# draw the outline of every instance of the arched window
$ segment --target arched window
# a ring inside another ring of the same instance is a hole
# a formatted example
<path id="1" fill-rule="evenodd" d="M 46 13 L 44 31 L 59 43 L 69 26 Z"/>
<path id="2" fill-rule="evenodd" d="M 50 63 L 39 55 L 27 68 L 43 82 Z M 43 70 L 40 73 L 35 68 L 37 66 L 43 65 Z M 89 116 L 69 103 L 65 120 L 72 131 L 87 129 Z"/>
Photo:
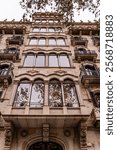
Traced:
<path id="1" fill-rule="evenodd" d="M 48 21 L 44 19 L 40 22 L 45 23 Z"/>
<path id="2" fill-rule="evenodd" d="M 33 67 L 34 66 L 35 56 L 33 53 L 28 53 L 25 58 L 24 63 L 24 67 Z"/>
<path id="3" fill-rule="evenodd" d="M 37 55 L 36 60 L 35 66 L 38 67 L 44 67 L 45 65 L 45 55 L 42 53 L 41 53 Z"/>
<path id="4" fill-rule="evenodd" d="M 29 101 L 30 91 L 30 86 L 31 88 L 29 80 L 25 79 L 24 78 L 21 82 L 20 80 L 20 84 L 18 86 L 15 97 L 14 106 L 19 107 L 23 107 L 27 105 Z"/>
<path id="5" fill-rule="evenodd" d="M 73 81 L 69 79 L 65 79 L 67 80 L 64 80 L 63 86 L 64 94 L 64 98 L 66 106 L 71 107 L 78 107 L 79 106 L 77 97 L 75 85 Z"/>
<path id="6" fill-rule="evenodd" d="M 37 40 L 38 42 L 37 38 L 34 37 L 30 39 L 29 45 L 37 45 Z"/>
<path id="7" fill-rule="evenodd" d="M 46 39 L 44 38 L 40 38 L 38 44 L 39 45 L 46 45 Z"/>
<path id="8" fill-rule="evenodd" d="M 44 26 L 43 28 L 40 28 L 40 32 L 47 32 L 47 30 Z"/>
<path id="9" fill-rule="evenodd" d="M 53 23 L 55 21 L 53 20 L 48 20 L 49 23 Z"/>
<path id="10" fill-rule="evenodd" d="M 63 38 L 58 38 L 57 41 L 57 45 L 62 46 L 66 45 L 65 44 L 65 39 Z"/>
<path id="11" fill-rule="evenodd" d="M 31 92 L 30 107 L 42 107 L 43 106 L 44 98 L 44 84 L 43 80 L 39 79 L 37 80 L 35 80 L 32 86 Z"/>
<path id="12" fill-rule="evenodd" d="M 65 54 L 60 54 L 59 59 L 59 66 L 62 67 L 70 67 L 69 59 L 67 55 Z"/>
<path id="13" fill-rule="evenodd" d="M 49 57 L 49 67 L 58 67 L 58 58 L 56 54 L 50 54 Z"/>
<path id="14" fill-rule="evenodd" d="M 56 79 L 52 79 L 51 81 L 50 79 L 49 86 L 49 106 L 54 107 L 62 107 L 63 106 L 62 99 L 61 85 L 59 81 Z"/>
<path id="15" fill-rule="evenodd" d="M 49 38 L 48 41 L 48 45 L 56 45 L 56 39 L 54 38 Z"/>
<path id="16" fill-rule="evenodd" d="M 55 28 L 50 27 L 49 29 L 48 27 L 48 32 L 55 32 Z"/>
<path id="17" fill-rule="evenodd" d="M 39 28 L 35 27 L 36 28 L 33 28 L 32 32 L 39 32 Z"/>

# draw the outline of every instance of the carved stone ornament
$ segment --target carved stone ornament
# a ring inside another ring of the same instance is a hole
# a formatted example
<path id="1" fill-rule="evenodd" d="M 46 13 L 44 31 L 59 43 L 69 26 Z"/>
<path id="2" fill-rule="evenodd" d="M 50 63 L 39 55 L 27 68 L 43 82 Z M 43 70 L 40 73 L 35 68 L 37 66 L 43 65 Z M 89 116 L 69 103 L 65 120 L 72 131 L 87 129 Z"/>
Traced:
<path id="1" fill-rule="evenodd" d="M 43 142 L 49 142 L 49 124 L 43 124 Z"/>
<path id="2" fill-rule="evenodd" d="M 13 136 L 13 127 L 11 123 L 9 122 L 10 123 L 5 123 L 5 149 L 6 147 L 10 149 L 8 150 L 10 150 L 11 145 Z"/>
<path id="3" fill-rule="evenodd" d="M 35 74 L 39 73 L 39 71 L 32 69 L 34 70 L 30 70 L 26 72 L 31 75 L 35 75 Z"/>
<path id="4" fill-rule="evenodd" d="M 87 128 L 85 124 L 83 123 L 81 123 L 80 134 L 80 146 L 81 150 L 87 150 Z"/>
<path id="5" fill-rule="evenodd" d="M 68 72 L 63 70 L 62 70 L 58 70 L 53 73 L 62 74 L 66 74 Z"/>

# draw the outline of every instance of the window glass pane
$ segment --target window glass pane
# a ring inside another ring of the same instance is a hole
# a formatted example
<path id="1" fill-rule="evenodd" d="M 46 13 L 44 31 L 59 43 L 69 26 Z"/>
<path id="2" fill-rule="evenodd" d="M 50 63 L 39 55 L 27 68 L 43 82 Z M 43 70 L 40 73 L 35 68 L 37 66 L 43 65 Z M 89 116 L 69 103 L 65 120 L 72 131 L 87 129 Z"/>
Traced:
<path id="1" fill-rule="evenodd" d="M 35 38 L 31 38 L 33 39 L 30 39 L 29 45 L 37 45 L 37 39 Z"/>
<path id="2" fill-rule="evenodd" d="M 69 59 L 68 58 L 66 55 L 60 55 L 59 58 L 59 66 L 64 67 L 70 67 Z"/>
<path id="3" fill-rule="evenodd" d="M 78 103 L 76 92 L 76 91 L 74 83 L 70 80 L 65 80 L 63 85 L 64 95 L 65 102 L 66 106 L 71 107 L 78 107 L 79 106 Z"/>
<path id="4" fill-rule="evenodd" d="M 40 22 L 42 20 L 37 19 L 36 22 Z"/>
<path id="5" fill-rule="evenodd" d="M 55 21 L 51 20 L 48 20 L 49 23 L 53 23 Z"/>
<path id="6" fill-rule="evenodd" d="M 57 45 L 61 45 L 59 46 L 64 45 L 65 45 L 65 40 L 61 38 L 59 39 L 57 39 Z"/>
<path id="7" fill-rule="evenodd" d="M 40 28 L 40 32 L 47 32 L 47 29 L 45 28 Z"/>
<path id="8" fill-rule="evenodd" d="M 45 45 L 46 43 L 46 42 L 45 38 L 40 38 L 39 41 L 38 45 Z"/>
<path id="9" fill-rule="evenodd" d="M 32 87 L 32 91 L 30 105 L 32 107 L 42 107 L 43 106 L 44 98 L 44 85 L 42 81 L 36 81 L 33 85 Z"/>
<path id="10" fill-rule="evenodd" d="M 39 54 L 36 58 L 36 67 L 44 67 L 45 65 L 45 55 L 43 54 Z"/>
<path id="11" fill-rule="evenodd" d="M 47 21 L 46 20 L 42 20 L 42 23 L 46 23 Z"/>
<path id="12" fill-rule="evenodd" d="M 18 107 L 22 107 L 26 106 L 29 100 L 29 96 L 30 84 L 28 83 L 20 83 L 20 85 L 19 85 L 16 93 L 14 105 Z"/>
<path id="13" fill-rule="evenodd" d="M 49 45 L 56 45 L 56 40 L 54 38 L 50 38 L 48 42 Z"/>
<path id="14" fill-rule="evenodd" d="M 54 79 L 55 80 L 51 80 L 49 84 L 49 105 L 53 107 L 62 107 L 62 99 L 61 86 L 60 82 L 58 80 Z"/>
<path id="15" fill-rule="evenodd" d="M 39 28 L 33 28 L 32 32 L 39 32 Z"/>
<path id="16" fill-rule="evenodd" d="M 48 28 L 48 32 L 55 32 L 55 29 L 53 28 Z"/>
<path id="17" fill-rule="evenodd" d="M 30 54 L 25 57 L 24 66 L 26 67 L 30 67 L 34 66 L 34 62 L 35 56 L 32 54 Z"/>
<path id="18" fill-rule="evenodd" d="M 49 66 L 52 67 L 58 67 L 58 58 L 55 54 L 51 54 L 49 57 Z"/>

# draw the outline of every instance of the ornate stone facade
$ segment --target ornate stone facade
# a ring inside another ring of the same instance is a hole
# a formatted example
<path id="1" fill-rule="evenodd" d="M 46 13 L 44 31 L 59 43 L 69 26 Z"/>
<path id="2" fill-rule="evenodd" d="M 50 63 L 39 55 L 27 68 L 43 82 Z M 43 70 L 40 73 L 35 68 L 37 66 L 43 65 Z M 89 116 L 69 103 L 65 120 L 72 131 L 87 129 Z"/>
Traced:
<path id="1" fill-rule="evenodd" d="M 40 149 L 47 150 L 94 150 L 92 149 L 99 150 L 99 130 L 100 116 L 99 107 L 100 100 L 99 93 L 100 83 L 99 62 L 100 58 L 99 47 L 99 22 L 81 22 L 67 23 L 62 19 L 62 14 L 44 13 L 34 13 L 32 22 L 11 20 L 13 21 L 0 21 L 0 78 L 0 111 L 1 115 L 0 120 L 0 138 L 1 150 L 36 150 Z"/>

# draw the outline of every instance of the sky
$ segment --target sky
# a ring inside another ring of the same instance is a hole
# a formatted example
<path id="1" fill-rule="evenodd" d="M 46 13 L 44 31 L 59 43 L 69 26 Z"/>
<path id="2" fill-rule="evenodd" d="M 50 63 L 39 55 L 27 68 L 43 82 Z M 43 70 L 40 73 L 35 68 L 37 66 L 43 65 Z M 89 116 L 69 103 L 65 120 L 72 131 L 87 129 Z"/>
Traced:
<path id="1" fill-rule="evenodd" d="M 2 21 L 6 19 L 9 21 L 13 20 L 14 19 L 17 21 L 21 20 L 23 15 L 24 11 L 21 7 L 19 3 L 21 1 L 19 0 L 0 0 L 0 21 Z M 91 21 L 95 20 L 95 16 L 90 13 L 88 11 L 82 12 L 80 16 L 74 18 L 76 18 L 76 21 L 80 21 L 80 20 L 84 21 L 91 20 Z"/>

